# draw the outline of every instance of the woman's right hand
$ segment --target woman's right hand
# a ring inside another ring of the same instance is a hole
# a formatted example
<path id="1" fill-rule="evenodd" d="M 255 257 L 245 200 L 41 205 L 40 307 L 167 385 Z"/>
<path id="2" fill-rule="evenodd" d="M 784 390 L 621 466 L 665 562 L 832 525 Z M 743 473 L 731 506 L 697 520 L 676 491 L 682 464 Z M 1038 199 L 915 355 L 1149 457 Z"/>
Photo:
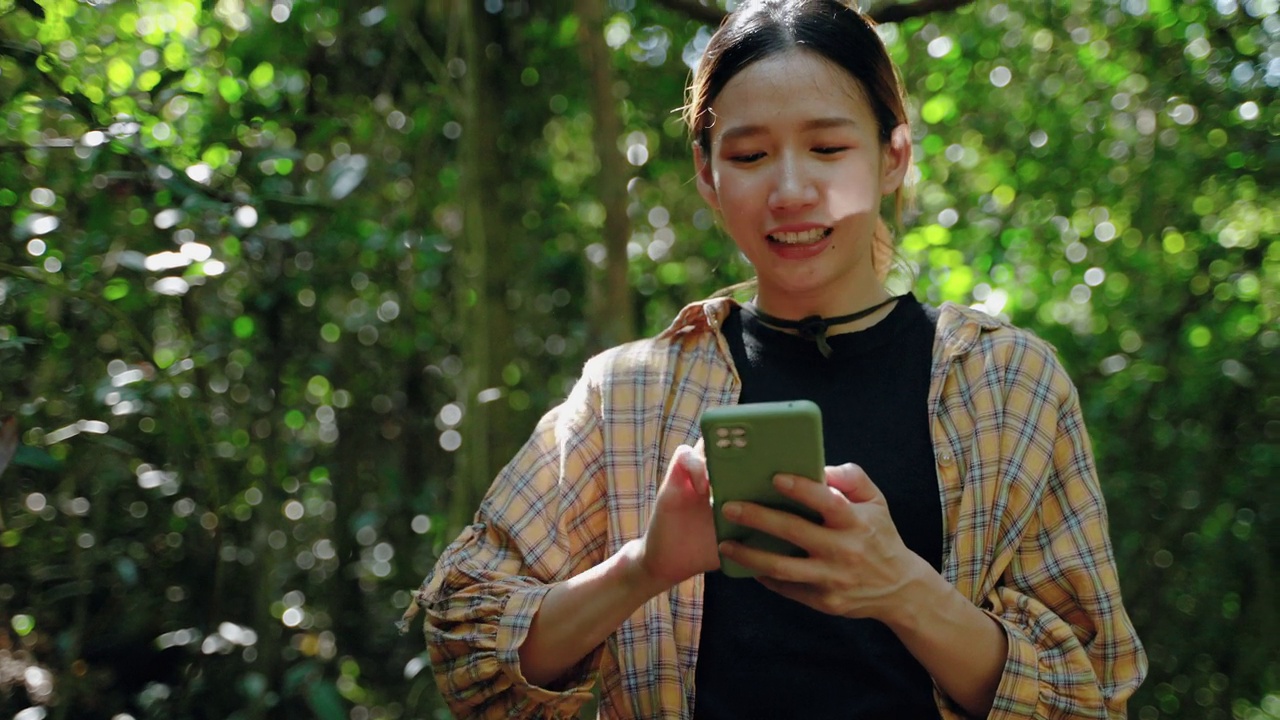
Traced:
<path id="1" fill-rule="evenodd" d="M 703 445 L 700 440 L 696 446 L 681 445 L 675 451 L 659 489 L 646 533 L 639 541 L 638 565 L 646 581 L 663 591 L 697 574 L 719 569 L 720 565 L 714 529 L 710 490 Z"/>

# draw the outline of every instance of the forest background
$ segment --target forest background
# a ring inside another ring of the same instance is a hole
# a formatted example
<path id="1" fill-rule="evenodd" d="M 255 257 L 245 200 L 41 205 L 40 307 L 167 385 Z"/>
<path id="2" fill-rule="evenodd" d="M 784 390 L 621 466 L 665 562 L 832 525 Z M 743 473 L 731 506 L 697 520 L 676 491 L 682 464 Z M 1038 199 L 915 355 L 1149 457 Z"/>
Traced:
<path id="1" fill-rule="evenodd" d="M 750 274 L 693 189 L 689 142 L 673 109 L 723 8 L 688 0 L 361 0 L 0 0 L 0 714 L 38 718 L 446 718 L 417 629 L 403 637 L 394 625 L 440 550 L 472 513 L 493 475 L 599 348 L 663 328 L 680 306 Z M 1280 144 L 1280 17 L 1277 0 L 1058 0 L 1039 2 L 923 0 L 871 5 L 911 94 L 918 202 L 898 235 L 921 299 L 980 305 L 1050 339 L 1079 386 L 1109 507 L 1126 602 L 1151 657 L 1151 676 L 1129 707 L 1137 718 L 1280 718 L 1280 363 Z"/>

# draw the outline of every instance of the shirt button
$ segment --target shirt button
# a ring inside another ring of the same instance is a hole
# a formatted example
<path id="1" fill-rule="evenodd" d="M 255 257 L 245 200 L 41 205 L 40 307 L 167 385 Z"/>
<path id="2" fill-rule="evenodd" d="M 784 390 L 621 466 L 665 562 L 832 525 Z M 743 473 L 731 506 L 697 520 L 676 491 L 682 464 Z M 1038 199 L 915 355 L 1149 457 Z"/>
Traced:
<path id="1" fill-rule="evenodd" d="M 948 451 L 943 451 L 939 456 L 939 463 L 945 466 L 949 466 L 953 464 L 954 460 L 952 453 Z"/>

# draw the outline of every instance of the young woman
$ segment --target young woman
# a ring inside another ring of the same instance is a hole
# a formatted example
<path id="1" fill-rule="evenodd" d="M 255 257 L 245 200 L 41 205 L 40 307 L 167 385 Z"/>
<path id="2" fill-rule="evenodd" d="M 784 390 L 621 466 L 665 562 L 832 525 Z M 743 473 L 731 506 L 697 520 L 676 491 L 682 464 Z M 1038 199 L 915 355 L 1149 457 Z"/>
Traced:
<path id="1" fill-rule="evenodd" d="M 716 32 L 695 75 L 688 110 L 699 190 L 757 272 L 757 297 L 745 306 L 724 297 L 687 306 L 664 333 L 591 359 L 571 396 L 542 419 L 529 442 L 496 479 L 470 527 L 449 547 L 419 593 L 434 672 L 445 696 L 460 717 L 574 717 L 598 675 L 602 686 L 601 716 L 647 718 L 837 717 L 845 718 L 1124 717 L 1125 703 L 1145 675 L 1146 659 L 1121 602 L 1103 502 L 1074 387 L 1046 343 L 995 318 L 951 303 L 933 310 L 907 295 L 891 297 L 884 287 L 893 245 L 878 212 L 883 197 L 900 193 L 910 164 L 910 137 L 900 82 L 870 22 L 836 0 L 763 0 L 743 3 Z M 809 398 L 822 408 L 827 461 L 826 480 L 777 477 L 778 490 L 821 513 L 822 523 L 748 503 L 726 505 L 725 516 L 803 547 L 807 557 L 786 557 L 715 540 L 697 421 L 703 409 L 726 404 Z M 761 573 L 759 579 L 732 579 L 717 571 L 720 553 Z"/>

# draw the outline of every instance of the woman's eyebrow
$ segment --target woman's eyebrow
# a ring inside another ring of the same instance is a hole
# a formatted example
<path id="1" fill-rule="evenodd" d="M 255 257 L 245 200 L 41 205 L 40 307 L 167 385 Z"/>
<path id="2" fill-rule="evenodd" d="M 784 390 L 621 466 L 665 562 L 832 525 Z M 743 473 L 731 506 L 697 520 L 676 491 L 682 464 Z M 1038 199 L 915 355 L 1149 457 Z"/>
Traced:
<path id="1" fill-rule="evenodd" d="M 826 117 L 806 120 L 800 124 L 800 129 L 804 131 L 854 126 L 858 125 L 857 121 L 848 117 Z M 719 138 L 723 142 L 750 137 L 768 133 L 768 128 L 763 125 L 740 125 L 726 129 Z"/>

